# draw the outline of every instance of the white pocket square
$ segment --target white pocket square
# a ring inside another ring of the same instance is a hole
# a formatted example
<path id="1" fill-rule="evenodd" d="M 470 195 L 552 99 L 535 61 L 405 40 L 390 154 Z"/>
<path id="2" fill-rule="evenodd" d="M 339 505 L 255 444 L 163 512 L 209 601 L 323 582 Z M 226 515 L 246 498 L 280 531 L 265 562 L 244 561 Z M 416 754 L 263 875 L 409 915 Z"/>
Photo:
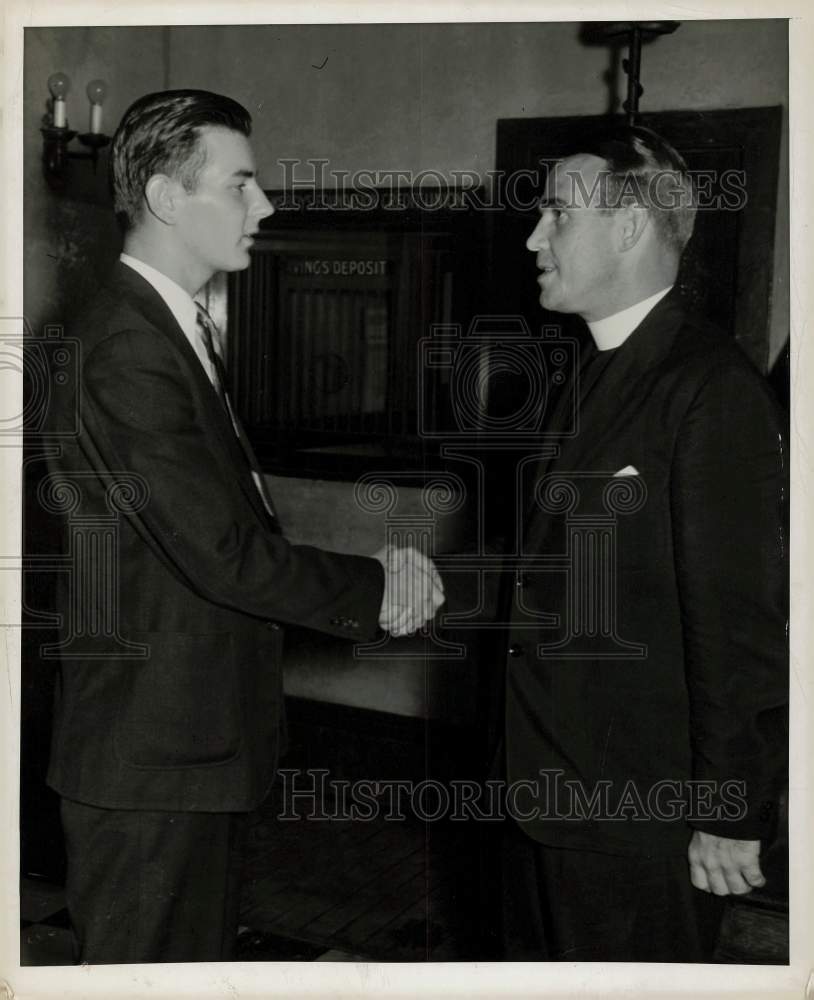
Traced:
<path id="1" fill-rule="evenodd" d="M 631 476 L 638 476 L 639 474 L 638 470 L 632 465 L 629 465 L 614 473 L 613 478 Z"/>

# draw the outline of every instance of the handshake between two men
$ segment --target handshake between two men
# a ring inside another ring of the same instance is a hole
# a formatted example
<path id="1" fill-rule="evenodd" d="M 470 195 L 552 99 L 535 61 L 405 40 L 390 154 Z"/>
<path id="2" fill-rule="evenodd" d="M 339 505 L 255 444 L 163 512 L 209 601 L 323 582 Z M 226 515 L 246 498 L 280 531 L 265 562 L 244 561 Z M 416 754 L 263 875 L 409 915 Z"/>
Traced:
<path id="1" fill-rule="evenodd" d="M 444 602 L 445 596 L 442 580 L 432 560 L 419 550 L 413 547 L 400 548 L 393 545 L 386 545 L 373 556 L 383 565 L 385 573 L 385 583 L 379 619 L 379 627 L 395 636 L 411 635 L 429 622 Z"/>

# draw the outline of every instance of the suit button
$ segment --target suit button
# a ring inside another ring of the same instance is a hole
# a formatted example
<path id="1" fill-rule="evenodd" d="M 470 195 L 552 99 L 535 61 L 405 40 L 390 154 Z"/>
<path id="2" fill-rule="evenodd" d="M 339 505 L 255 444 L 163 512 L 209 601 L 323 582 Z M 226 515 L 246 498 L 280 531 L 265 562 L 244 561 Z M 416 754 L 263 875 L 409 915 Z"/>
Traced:
<path id="1" fill-rule="evenodd" d="M 275 631 L 280 631 L 281 627 L 278 623 L 274 622 L 268 622 L 266 627 L 270 630 Z"/>
<path id="2" fill-rule="evenodd" d="M 511 644 L 508 651 L 510 656 L 514 658 L 521 656 L 524 652 L 524 647 L 520 644 Z"/>
<path id="3" fill-rule="evenodd" d="M 342 623 L 341 619 L 337 617 L 333 617 L 335 618 L 330 619 L 330 624 L 333 626 L 340 626 Z"/>

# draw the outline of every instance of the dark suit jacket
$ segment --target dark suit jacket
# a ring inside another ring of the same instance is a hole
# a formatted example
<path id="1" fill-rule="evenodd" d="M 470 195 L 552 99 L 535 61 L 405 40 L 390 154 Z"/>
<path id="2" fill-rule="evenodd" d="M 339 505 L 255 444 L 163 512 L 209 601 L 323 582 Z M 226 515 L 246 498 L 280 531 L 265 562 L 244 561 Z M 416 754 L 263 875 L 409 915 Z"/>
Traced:
<path id="1" fill-rule="evenodd" d="M 526 516 L 525 553 L 550 560 L 527 573 L 513 589 L 511 655 L 507 656 L 506 752 L 509 779 L 539 782 L 516 795 L 519 810 L 538 813 L 521 826 L 534 839 L 556 845 L 622 853 L 685 851 L 691 826 L 725 836 L 755 839 L 767 835 L 774 821 L 786 741 L 787 661 L 786 628 L 786 547 L 782 515 L 787 461 L 773 396 L 736 344 L 700 320 L 687 316 L 676 291 L 667 295 L 614 354 L 594 384 L 588 367 L 576 436 L 564 441 L 560 456 L 537 469 L 537 500 Z M 613 475 L 630 466 L 639 474 L 630 479 Z"/>
<path id="2" fill-rule="evenodd" d="M 58 429 L 70 427 L 78 407 L 80 432 L 52 463 L 52 470 L 82 497 L 69 518 L 75 571 L 62 589 L 64 645 L 48 781 L 63 796 L 103 807 L 241 812 L 256 806 L 268 792 L 276 765 L 282 708 L 281 623 L 292 623 L 360 641 L 375 634 L 383 584 L 383 572 L 377 561 L 288 544 L 265 511 L 229 417 L 187 339 L 159 295 L 138 273 L 118 263 L 107 286 L 71 331 L 80 341 L 78 397 L 60 398 L 52 416 Z M 108 529 L 113 562 L 102 553 L 84 558 L 76 549 L 88 546 L 88 528 Z M 99 628 L 113 614 L 116 630 Z"/>

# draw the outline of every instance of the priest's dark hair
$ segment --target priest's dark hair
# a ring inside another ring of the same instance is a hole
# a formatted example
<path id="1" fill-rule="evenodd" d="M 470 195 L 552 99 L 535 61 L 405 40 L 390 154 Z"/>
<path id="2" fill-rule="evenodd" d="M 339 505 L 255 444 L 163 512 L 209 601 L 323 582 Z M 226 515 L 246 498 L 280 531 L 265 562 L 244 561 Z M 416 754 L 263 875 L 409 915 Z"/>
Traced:
<path id="1" fill-rule="evenodd" d="M 694 230 L 697 202 L 696 193 L 684 158 L 668 141 L 649 128 L 639 125 L 618 125 L 601 129 L 575 143 L 571 153 L 592 154 L 605 160 L 608 165 L 602 190 L 603 206 L 609 212 L 633 203 L 647 209 L 664 247 L 678 255 L 682 253 Z"/>
<path id="2" fill-rule="evenodd" d="M 251 132 L 251 117 L 244 107 L 228 97 L 201 90 L 182 89 L 152 93 L 139 98 L 126 111 L 113 138 L 110 159 L 110 182 L 116 216 L 124 232 L 130 229 L 138 222 L 143 210 L 146 186 L 151 177 L 160 173 L 179 179 L 187 191 L 194 191 L 207 154 L 199 137 L 204 127 L 223 127 L 249 136 Z"/>

